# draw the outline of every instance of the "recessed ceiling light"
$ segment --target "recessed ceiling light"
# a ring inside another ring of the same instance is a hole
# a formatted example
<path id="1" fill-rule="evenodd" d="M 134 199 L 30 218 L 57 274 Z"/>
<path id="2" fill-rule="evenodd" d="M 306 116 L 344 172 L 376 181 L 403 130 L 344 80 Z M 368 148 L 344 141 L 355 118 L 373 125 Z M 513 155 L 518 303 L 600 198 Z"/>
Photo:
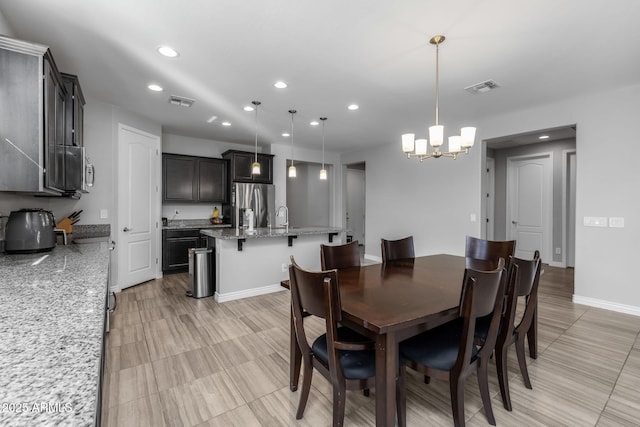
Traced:
<path id="1" fill-rule="evenodd" d="M 178 52 L 172 48 L 168 46 L 160 46 L 156 48 L 158 49 L 157 50 L 161 55 L 172 58 L 179 56 Z"/>
<path id="2" fill-rule="evenodd" d="M 539 139 L 548 139 L 549 137 L 549 135 L 543 135 L 539 136 Z"/>
<path id="3" fill-rule="evenodd" d="M 315 121 L 311 121 L 310 124 L 311 126 L 315 126 L 319 125 L 319 122 L 314 120 Z"/>
<path id="4" fill-rule="evenodd" d="M 208 123 L 211 123 L 217 119 L 217 116 L 214 115 L 212 116 L 208 119 L 207 120 Z"/>
<path id="5" fill-rule="evenodd" d="M 290 135 L 291 134 L 284 132 L 286 133 L 282 133 L 282 136 L 285 137 L 289 137 Z"/>
<path id="6" fill-rule="evenodd" d="M 288 86 L 287 83 L 286 83 L 282 81 L 278 81 L 274 83 L 274 85 L 275 87 L 281 89 L 286 88 Z"/>
<path id="7" fill-rule="evenodd" d="M 225 121 L 221 123 L 222 125 L 223 126 L 227 126 L 225 127 L 231 126 L 231 123 L 227 121 Z"/>
<path id="8" fill-rule="evenodd" d="M 243 107 L 243 110 L 248 112 L 253 111 L 254 111 L 254 107 L 250 106 L 247 106 Z"/>
<path id="9" fill-rule="evenodd" d="M 360 107 L 356 104 L 352 104 L 347 107 L 350 110 L 358 110 L 359 108 Z"/>
<path id="10" fill-rule="evenodd" d="M 148 89 L 154 91 L 159 92 L 163 91 L 163 88 L 160 86 L 156 84 L 149 84 L 148 87 Z"/>

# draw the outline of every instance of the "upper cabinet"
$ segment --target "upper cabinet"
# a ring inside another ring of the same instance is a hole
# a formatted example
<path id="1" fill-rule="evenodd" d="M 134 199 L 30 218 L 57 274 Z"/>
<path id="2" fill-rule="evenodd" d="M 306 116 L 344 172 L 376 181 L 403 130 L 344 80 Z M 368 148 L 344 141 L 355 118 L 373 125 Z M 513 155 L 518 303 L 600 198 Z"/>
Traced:
<path id="1" fill-rule="evenodd" d="M 65 171 L 65 182 L 64 186 L 65 192 L 88 192 L 88 188 L 85 183 L 85 156 L 83 136 L 84 112 L 85 100 L 80 86 L 78 76 L 62 73 L 61 75 L 66 91 L 66 119 L 64 145 Z"/>
<path id="2" fill-rule="evenodd" d="M 76 192 L 78 184 L 71 182 L 70 175 L 82 179 L 84 154 L 77 152 L 69 153 L 68 146 L 82 146 L 82 111 L 77 110 L 77 100 L 82 97 L 77 81 L 67 90 L 63 79 L 47 46 L 23 41 L 0 35 L 0 191 L 11 191 L 53 195 L 63 195 Z"/>
<path id="3" fill-rule="evenodd" d="M 173 154 L 163 154 L 163 202 L 172 203 L 209 203 L 216 202 L 223 203 L 227 202 L 227 162 L 222 159 L 207 158 Z"/>
<path id="4" fill-rule="evenodd" d="M 233 182 L 242 182 L 273 183 L 273 177 L 272 173 L 273 165 L 273 155 L 258 153 L 257 158 L 261 171 L 260 175 L 251 175 L 252 165 L 256 157 L 254 153 L 234 150 L 228 150 L 221 155 L 230 161 L 230 177 Z"/>

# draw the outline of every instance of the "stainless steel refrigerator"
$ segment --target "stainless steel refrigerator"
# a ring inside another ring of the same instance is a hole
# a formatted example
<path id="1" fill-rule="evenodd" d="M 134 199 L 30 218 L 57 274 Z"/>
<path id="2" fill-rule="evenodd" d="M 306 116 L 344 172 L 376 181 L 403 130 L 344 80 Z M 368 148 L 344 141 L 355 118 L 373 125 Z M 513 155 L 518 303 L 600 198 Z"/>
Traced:
<path id="1" fill-rule="evenodd" d="M 231 202 L 231 215 L 232 227 L 239 227 L 246 226 L 245 221 L 245 209 L 253 209 L 255 221 L 254 227 L 265 227 L 275 225 L 275 186 L 271 184 L 234 183 L 232 187 Z"/>

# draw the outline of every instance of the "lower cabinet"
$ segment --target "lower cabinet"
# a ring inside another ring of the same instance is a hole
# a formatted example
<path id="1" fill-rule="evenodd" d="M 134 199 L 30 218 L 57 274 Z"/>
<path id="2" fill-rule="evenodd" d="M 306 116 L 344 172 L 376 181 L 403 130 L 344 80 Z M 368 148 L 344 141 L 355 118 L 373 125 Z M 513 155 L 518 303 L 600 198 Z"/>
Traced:
<path id="1" fill-rule="evenodd" d="M 188 256 L 188 248 L 206 247 L 206 238 L 201 236 L 199 229 L 180 229 L 178 230 L 163 230 L 162 261 L 162 267 L 163 273 L 170 273 L 187 272 L 189 263 Z"/>

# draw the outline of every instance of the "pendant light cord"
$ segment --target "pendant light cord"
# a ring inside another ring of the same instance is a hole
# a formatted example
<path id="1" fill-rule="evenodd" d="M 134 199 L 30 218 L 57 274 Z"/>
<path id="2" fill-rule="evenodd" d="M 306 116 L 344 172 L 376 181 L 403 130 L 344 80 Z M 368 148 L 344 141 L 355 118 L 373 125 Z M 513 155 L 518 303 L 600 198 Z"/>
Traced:
<path id="1" fill-rule="evenodd" d="M 294 164 L 294 158 L 293 160 L 294 154 L 294 115 L 297 111 L 292 109 L 293 110 L 288 110 L 291 115 L 291 166 L 295 165 Z"/>
<path id="2" fill-rule="evenodd" d="M 321 117 L 320 119 L 322 122 L 322 168 L 324 171 L 325 167 L 325 122 L 327 119 L 327 117 Z"/>

